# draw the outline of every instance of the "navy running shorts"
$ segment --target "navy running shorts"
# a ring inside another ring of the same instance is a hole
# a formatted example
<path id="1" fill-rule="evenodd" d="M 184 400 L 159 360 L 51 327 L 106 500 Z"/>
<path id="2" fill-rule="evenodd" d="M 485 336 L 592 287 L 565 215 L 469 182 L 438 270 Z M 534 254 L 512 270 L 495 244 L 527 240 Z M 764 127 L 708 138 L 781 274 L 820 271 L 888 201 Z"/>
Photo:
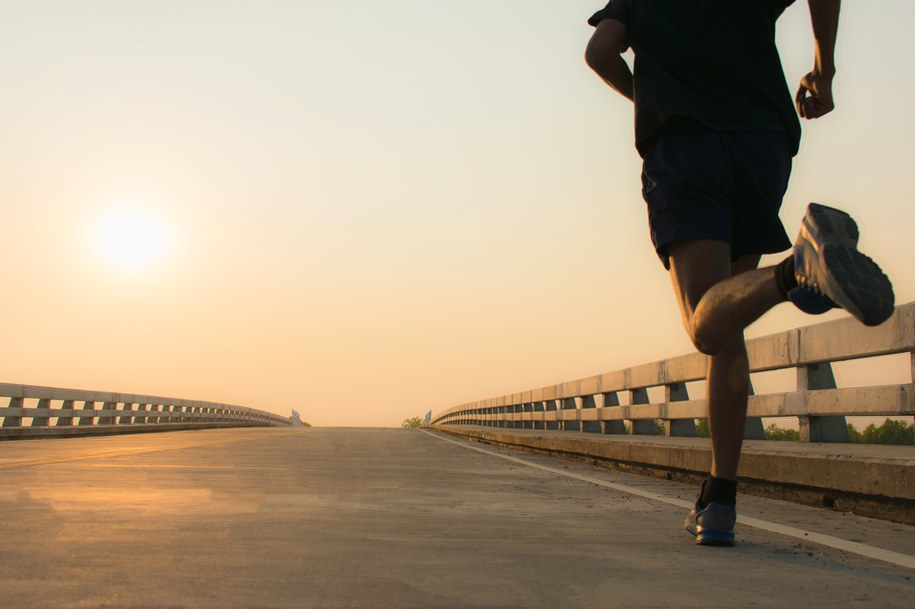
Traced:
<path id="1" fill-rule="evenodd" d="M 730 243 L 732 261 L 742 256 L 780 252 L 790 247 L 791 243 L 778 214 L 788 184 L 792 161 L 791 147 L 783 132 L 772 130 L 716 131 L 694 121 L 676 119 L 661 130 L 645 155 L 642 176 L 643 196 L 647 204 L 652 242 L 664 266 L 669 269 L 668 245 L 681 240 L 708 239 Z"/>

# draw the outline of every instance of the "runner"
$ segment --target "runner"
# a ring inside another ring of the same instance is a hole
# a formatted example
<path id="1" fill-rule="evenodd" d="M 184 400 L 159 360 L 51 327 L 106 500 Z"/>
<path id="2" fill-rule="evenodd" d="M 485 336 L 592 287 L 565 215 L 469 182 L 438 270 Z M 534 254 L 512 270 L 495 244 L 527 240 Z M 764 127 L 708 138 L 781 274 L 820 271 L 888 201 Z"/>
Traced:
<path id="1" fill-rule="evenodd" d="M 808 0 L 815 42 L 814 69 L 802 79 L 793 104 L 775 42 L 775 22 L 793 0 L 613 0 L 588 20 L 596 28 L 585 53 L 588 64 L 608 85 L 635 103 L 635 146 L 643 161 L 642 182 L 653 245 L 670 276 L 686 330 L 698 350 L 710 356 L 707 377 L 712 466 L 684 526 L 703 545 L 733 545 L 738 464 L 743 438 L 749 388 L 749 364 L 743 336 L 746 327 L 776 305 L 788 301 L 809 314 L 819 314 L 840 306 L 866 325 L 879 325 L 894 312 L 894 297 L 890 281 L 870 258 L 857 251 L 858 227 L 847 213 L 811 202 L 791 254 L 774 267 L 757 268 L 762 254 L 780 252 L 792 246 L 778 215 L 802 132 L 798 118 L 815 119 L 833 111 L 834 52 L 841 0 Z M 635 55 L 633 72 L 621 55 L 630 47 Z"/>

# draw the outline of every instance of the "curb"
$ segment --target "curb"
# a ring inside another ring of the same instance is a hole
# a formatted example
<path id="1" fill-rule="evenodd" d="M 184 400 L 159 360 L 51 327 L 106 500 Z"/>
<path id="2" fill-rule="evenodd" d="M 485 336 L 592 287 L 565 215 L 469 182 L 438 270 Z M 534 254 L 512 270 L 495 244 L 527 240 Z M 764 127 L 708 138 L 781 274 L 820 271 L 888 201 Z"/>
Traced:
<path id="1" fill-rule="evenodd" d="M 741 457 L 739 491 L 745 493 L 854 513 L 915 526 L 915 447 L 897 447 L 837 444 L 800 444 L 789 442 L 747 441 Z M 477 441 L 513 449 L 587 462 L 602 466 L 674 480 L 698 482 L 705 478 L 711 465 L 711 450 L 708 438 L 669 438 L 653 436 L 614 436 L 560 432 L 491 430 L 480 428 L 431 426 L 435 430 Z"/>

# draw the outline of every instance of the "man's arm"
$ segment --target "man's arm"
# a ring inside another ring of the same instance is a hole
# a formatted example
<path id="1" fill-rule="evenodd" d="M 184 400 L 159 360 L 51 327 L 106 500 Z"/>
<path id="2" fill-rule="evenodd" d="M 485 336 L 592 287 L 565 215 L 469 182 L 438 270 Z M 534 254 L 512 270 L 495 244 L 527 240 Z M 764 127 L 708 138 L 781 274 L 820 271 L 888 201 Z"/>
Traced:
<path id="1" fill-rule="evenodd" d="M 834 109 L 834 101 L 832 93 L 832 83 L 836 70 L 834 54 L 840 11 L 840 0 L 808 0 L 815 43 L 815 62 L 814 69 L 802 78 L 796 97 L 796 104 L 799 115 L 804 118 L 813 119 L 821 117 Z"/>
<path id="2" fill-rule="evenodd" d="M 613 19 L 604 19 L 598 24 L 594 33 L 588 44 L 585 54 L 586 63 L 611 87 L 631 101 L 633 100 L 633 80 L 631 71 L 628 65 L 621 55 L 627 48 L 626 40 L 627 30 L 624 24 Z"/>

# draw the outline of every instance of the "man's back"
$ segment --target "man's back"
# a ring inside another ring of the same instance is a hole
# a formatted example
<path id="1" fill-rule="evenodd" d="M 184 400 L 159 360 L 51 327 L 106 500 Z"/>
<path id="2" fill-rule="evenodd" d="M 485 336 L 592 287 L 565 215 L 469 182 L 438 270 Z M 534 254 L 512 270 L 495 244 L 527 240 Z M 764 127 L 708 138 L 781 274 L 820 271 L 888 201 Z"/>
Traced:
<path id="1" fill-rule="evenodd" d="M 700 122 L 711 128 L 724 131 L 761 129 L 784 131 L 796 152 L 800 136 L 800 127 L 786 82 L 775 43 L 775 22 L 792 0 L 616 0 L 591 18 L 593 24 L 607 18 L 621 21 L 627 28 L 627 42 L 636 54 L 634 65 L 637 145 L 642 153 L 656 132 L 671 118 L 681 116 Z"/>

